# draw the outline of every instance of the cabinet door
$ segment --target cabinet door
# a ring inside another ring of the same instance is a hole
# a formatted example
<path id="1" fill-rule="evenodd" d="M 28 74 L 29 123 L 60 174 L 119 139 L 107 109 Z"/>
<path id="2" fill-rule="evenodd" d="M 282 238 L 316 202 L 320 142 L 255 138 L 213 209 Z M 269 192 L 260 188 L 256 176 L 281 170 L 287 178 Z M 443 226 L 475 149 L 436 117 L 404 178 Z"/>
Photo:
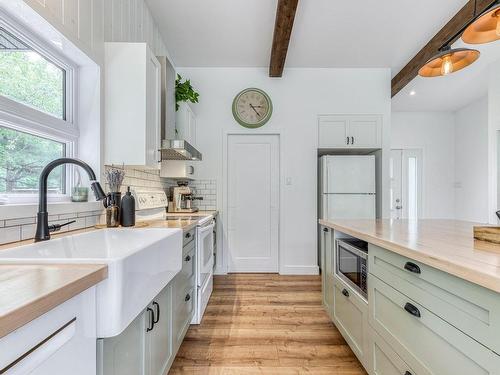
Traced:
<path id="1" fill-rule="evenodd" d="M 156 58 L 148 48 L 147 50 L 146 73 L 146 157 L 146 165 L 152 167 L 159 168 L 159 153 L 161 138 L 161 75 L 160 64 Z"/>
<path id="2" fill-rule="evenodd" d="M 149 375 L 163 375 L 170 360 L 173 354 L 172 347 L 172 287 L 170 283 L 154 300 L 149 307 L 152 311 L 148 313 L 147 319 L 153 319 L 152 329 L 147 334 L 147 340 L 146 351 L 149 361 Z"/>
<path id="3" fill-rule="evenodd" d="M 381 116 L 353 116 L 349 121 L 347 135 L 349 138 L 349 147 L 360 148 L 381 148 Z"/>
<path id="4" fill-rule="evenodd" d="M 98 340 L 98 375 L 146 375 L 145 345 L 146 315 L 144 311 L 119 335 L 114 337 Z"/>
<path id="5" fill-rule="evenodd" d="M 318 148 L 342 148 L 346 147 L 347 143 L 348 116 L 320 116 L 319 120 L 318 129 Z"/>
<path id="6" fill-rule="evenodd" d="M 333 318 L 334 304 L 334 250 L 332 244 L 332 230 L 328 228 L 323 228 L 328 230 L 322 232 L 322 241 L 324 249 L 324 258 L 325 262 L 323 271 L 324 273 L 324 304 L 327 311 L 330 317 Z"/>

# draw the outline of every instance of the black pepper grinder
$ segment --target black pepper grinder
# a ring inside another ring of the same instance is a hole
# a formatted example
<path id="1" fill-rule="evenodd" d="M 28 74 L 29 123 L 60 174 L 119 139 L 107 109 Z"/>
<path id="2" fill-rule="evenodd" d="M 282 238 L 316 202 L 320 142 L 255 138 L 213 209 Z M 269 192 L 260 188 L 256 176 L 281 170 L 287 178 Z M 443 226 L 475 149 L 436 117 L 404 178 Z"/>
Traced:
<path id="1" fill-rule="evenodd" d="M 135 200 L 130 191 L 130 186 L 129 186 L 125 195 L 121 200 L 120 217 L 120 222 L 123 227 L 130 227 L 135 225 Z"/>

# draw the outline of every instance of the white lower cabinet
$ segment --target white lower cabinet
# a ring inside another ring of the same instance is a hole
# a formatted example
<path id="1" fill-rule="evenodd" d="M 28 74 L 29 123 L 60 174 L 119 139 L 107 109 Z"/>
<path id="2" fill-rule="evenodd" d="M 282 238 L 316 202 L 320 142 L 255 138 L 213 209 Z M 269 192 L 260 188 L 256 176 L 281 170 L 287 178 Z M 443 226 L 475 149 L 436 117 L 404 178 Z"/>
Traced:
<path id="1" fill-rule="evenodd" d="M 41 375 L 67 374 L 78 375 L 89 375 L 96 374 L 96 311 L 95 286 L 74 297 L 6 336 L 0 339 L 0 374 L 24 374 Z"/>

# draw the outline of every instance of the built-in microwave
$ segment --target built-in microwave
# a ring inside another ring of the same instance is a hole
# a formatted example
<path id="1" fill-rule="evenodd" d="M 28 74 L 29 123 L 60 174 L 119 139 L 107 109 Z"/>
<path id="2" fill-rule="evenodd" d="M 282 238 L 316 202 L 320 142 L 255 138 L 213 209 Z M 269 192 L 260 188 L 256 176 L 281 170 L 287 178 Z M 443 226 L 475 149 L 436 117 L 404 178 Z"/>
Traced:
<path id="1" fill-rule="evenodd" d="M 347 239 L 336 239 L 336 273 L 340 279 L 344 281 L 356 291 L 365 299 L 367 300 L 367 283 L 368 265 L 367 261 L 368 255 L 368 244 L 362 240 L 345 238 Z"/>

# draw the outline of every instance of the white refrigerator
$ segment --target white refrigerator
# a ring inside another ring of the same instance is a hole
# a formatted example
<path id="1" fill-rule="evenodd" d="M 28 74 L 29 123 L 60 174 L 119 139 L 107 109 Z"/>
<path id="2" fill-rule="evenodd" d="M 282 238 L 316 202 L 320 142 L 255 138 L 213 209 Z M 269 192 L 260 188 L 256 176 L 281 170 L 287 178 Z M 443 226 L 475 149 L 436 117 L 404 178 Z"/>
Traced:
<path id="1" fill-rule="evenodd" d="M 376 218 L 376 180 L 375 159 L 375 155 L 344 155 L 340 156 L 324 156 L 320 158 L 320 172 L 319 191 L 320 195 L 319 210 L 319 218 L 324 219 L 372 219 Z"/>

